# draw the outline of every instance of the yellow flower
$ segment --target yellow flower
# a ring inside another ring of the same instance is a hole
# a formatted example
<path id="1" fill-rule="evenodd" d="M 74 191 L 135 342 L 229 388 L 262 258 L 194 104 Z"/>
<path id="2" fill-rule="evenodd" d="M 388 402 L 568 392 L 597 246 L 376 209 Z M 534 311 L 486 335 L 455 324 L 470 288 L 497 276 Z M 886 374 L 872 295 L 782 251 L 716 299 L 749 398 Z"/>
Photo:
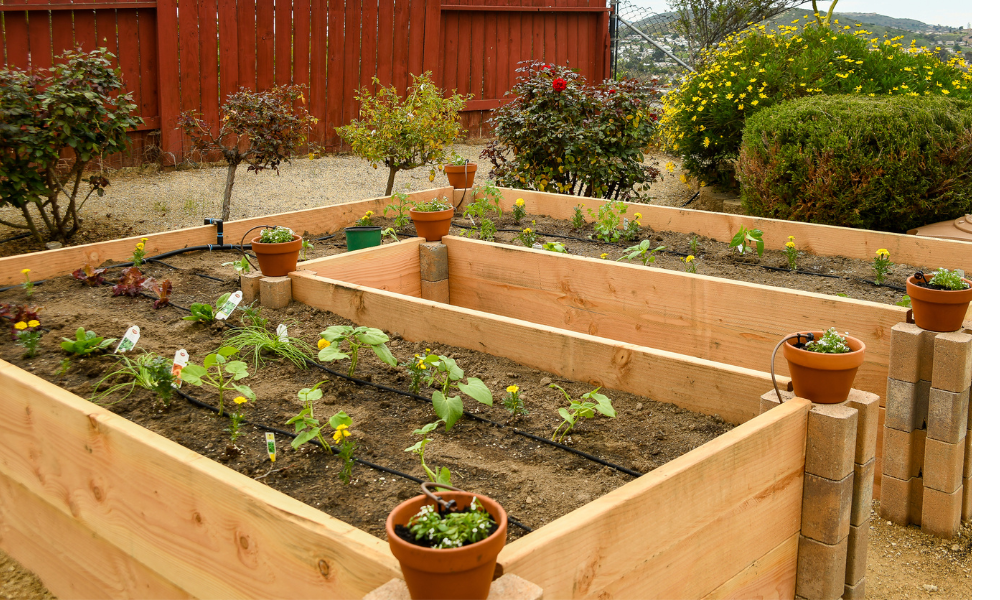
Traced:
<path id="1" fill-rule="evenodd" d="M 234 398 L 233 402 L 238 405 L 241 404 L 248 402 L 246 398 L 242 396 L 237 396 L 239 397 Z"/>
<path id="2" fill-rule="evenodd" d="M 795 244 L 794 241 L 790 241 L 785 243 L 786 247 L 791 248 L 795 248 Z"/>
<path id="3" fill-rule="evenodd" d="M 880 258 L 888 258 L 890 254 L 888 250 L 883 248 L 884 249 L 878 249 L 876 253 L 876 256 Z"/>
<path id="4" fill-rule="evenodd" d="M 641 219 L 642 217 L 641 213 L 636 212 L 634 215 L 635 218 L 637 219 Z"/>
<path id="5" fill-rule="evenodd" d="M 141 239 L 141 242 L 146 243 L 144 242 L 148 241 L 148 238 L 145 238 L 145 237 Z"/>
<path id="6" fill-rule="evenodd" d="M 693 255 L 689 255 L 685 258 L 685 262 L 688 263 L 692 262 L 695 258 Z"/>
<path id="7" fill-rule="evenodd" d="M 794 241 L 794 236 L 788 236 L 788 238 L 790 241 Z"/>
<path id="8" fill-rule="evenodd" d="M 14 326 L 15 328 L 19 330 L 23 330 L 27 328 L 29 326 L 23 321 L 18 321 Z"/>
<path id="9" fill-rule="evenodd" d="M 523 199 L 524 198 L 518 198 L 515 202 L 515 204 L 516 206 L 523 207 L 525 203 Z"/>
<path id="10" fill-rule="evenodd" d="M 324 339 L 320 339 L 317 343 L 318 349 L 322 350 L 323 349 L 330 346 L 331 344 L 332 343 Z"/>
<path id="11" fill-rule="evenodd" d="M 600 256 L 601 259 L 607 259 L 608 255 L 608 253 L 602 253 Z"/>
<path id="12" fill-rule="evenodd" d="M 519 391 L 519 387 L 515 385 L 511 385 L 506 388 L 506 392 L 513 394 L 513 393 L 517 393 Z"/>
<path id="13" fill-rule="evenodd" d="M 139 250 L 143 250 L 144 248 L 144 244 L 141 242 L 136 244 L 136 249 Z"/>
<path id="14" fill-rule="evenodd" d="M 41 323 L 37 320 L 30 320 L 28 323 L 28 327 L 34 328 L 39 326 L 40 324 Z"/>
<path id="15" fill-rule="evenodd" d="M 342 424 L 338 425 L 334 433 L 333 438 L 335 443 L 339 443 L 346 438 L 353 434 L 348 430 L 348 425 Z"/>
<path id="16" fill-rule="evenodd" d="M 30 269 L 26 268 L 24 269 L 22 269 L 21 272 L 22 274 L 27 275 L 30 271 Z"/>
<path id="17" fill-rule="evenodd" d="M 709 138 L 707 136 L 704 140 L 703 145 L 707 148 L 710 144 L 711 143 Z"/>
<path id="18" fill-rule="evenodd" d="M 532 231 L 531 228 L 525 228 L 523 231 L 523 233 L 530 233 Z"/>

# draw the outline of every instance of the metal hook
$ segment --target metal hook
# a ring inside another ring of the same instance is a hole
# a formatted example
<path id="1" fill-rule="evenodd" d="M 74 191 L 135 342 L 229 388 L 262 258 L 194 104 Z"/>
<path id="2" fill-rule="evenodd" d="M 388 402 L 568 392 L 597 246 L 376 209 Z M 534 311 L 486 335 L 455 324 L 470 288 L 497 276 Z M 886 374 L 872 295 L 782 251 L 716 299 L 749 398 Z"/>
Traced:
<path id="1" fill-rule="evenodd" d="M 924 274 L 922 271 L 917 271 L 914 275 L 914 280 L 918 282 L 922 282 L 927 285 L 929 285 L 929 283 Z"/>

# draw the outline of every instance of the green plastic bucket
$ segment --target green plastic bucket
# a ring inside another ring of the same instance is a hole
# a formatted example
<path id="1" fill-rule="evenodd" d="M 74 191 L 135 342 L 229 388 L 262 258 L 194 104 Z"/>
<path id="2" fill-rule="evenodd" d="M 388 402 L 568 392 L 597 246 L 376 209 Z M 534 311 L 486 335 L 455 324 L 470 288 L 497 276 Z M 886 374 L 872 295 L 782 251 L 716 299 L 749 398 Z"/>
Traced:
<path id="1" fill-rule="evenodd" d="M 348 251 L 352 251 L 372 247 L 379 246 L 381 242 L 381 227 L 375 226 L 357 226 L 345 228 L 345 233 Z"/>

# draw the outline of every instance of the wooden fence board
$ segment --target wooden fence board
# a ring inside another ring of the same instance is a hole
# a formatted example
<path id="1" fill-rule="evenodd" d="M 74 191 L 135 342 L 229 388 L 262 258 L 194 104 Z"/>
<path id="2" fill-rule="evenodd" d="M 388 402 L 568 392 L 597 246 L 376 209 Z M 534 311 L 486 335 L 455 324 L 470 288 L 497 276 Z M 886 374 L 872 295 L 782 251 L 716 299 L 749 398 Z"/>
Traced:
<path id="1" fill-rule="evenodd" d="M 423 73 L 423 50 L 424 40 L 421 33 L 424 29 L 426 16 L 426 9 L 425 0 L 412 0 L 409 5 L 410 25 L 411 30 L 408 39 L 407 62 L 406 75 L 404 79 L 404 88 L 412 82 L 410 75 L 419 75 Z"/>
<path id="2" fill-rule="evenodd" d="M 498 558 L 504 569 L 542 587 L 547 598 L 699 598 L 706 595 L 785 542 L 800 530 L 806 421 L 810 403 L 797 398 L 705 444 L 506 546 Z"/>
<path id="3" fill-rule="evenodd" d="M 376 65 L 376 75 L 381 83 L 386 86 L 393 85 L 393 12 L 394 4 L 393 0 L 378 0 L 378 19 L 376 27 L 377 48 Z"/>
<path id="4" fill-rule="evenodd" d="M 377 24 L 378 16 L 376 0 L 367 0 L 362 3 L 360 70 L 360 76 L 359 89 L 366 89 L 370 91 L 374 90 L 372 79 L 376 74 L 377 46 Z"/>
<path id="5" fill-rule="evenodd" d="M 198 0 L 199 32 L 199 38 L 201 111 L 204 119 L 214 131 L 220 126 L 219 108 L 219 49 L 217 43 L 218 38 L 217 7 L 216 0 Z M 205 157 L 209 160 L 217 160 L 222 158 L 215 152 L 215 156 Z"/>
<path id="6" fill-rule="evenodd" d="M 182 111 L 201 111 L 201 81 L 199 64 L 200 56 L 197 0 L 178 0 L 179 38 L 180 60 L 180 107 Z"/>
<path id="7" fill-rule="evenodd" d="M 256 31 L 255 18 L 255 0 L 237 0 L 237 16 L 236 23 L 238 55 L 238 87 L 256 91 L 256 48 L 255 35 Z"/>
<path id="8" fill-rule="evenodd" d="M 161 117 L 158 100 L 159 96 L 159 86 L 156 13 L 155 9 L 138 9 L 136 13 L 138 28 L 138 42 L 140 68 L 139 87 L 135 88 L 128 87 L 139 91 L 133 97 L 139 108 L 140 116 L 159 119 L 158 129 L 162 131 L 176 126 L 175 120 L 166 124 Z"/>
<path id="9" fill-rule="evenodd" d="M 255 0 L 256 12 L 256 75 L 257 91 L 269 90 L 274 84 L 274 22 L 275 13 L 273 0 Z"/>
<path id="10" fill-rule="evenodd" d="M 295 84 L 304 84 L 308 88 L 310 80 L 309 76 L 310 60 L 310 29 L 309 0 L 294 0 L 293 15 L 293 80 Z M 307 91 L 305 95 L 308 99 L 311 95 Z"/>
<path id="11" fill-rule="evenodd" d="M 157 34 L 157 62 L 159 79 L 159 113 L 161 117 L 161 147 L 166 164 L 174 164 L 181 161 L 183 157 L 182 135 L 176 124 L 177 117 L 180 113 L 180 86 L 179 81 L 177 4 L 177 0 L 157 0 L 156 18 Z"/>
<path id="12" fill-rule="evenodd" d="M 759 409 L 759 396 L 771 388 L 770 376 L 766 373 L 528 322 L 447 305 L 312 275 L 298 271 L 291 273 L 293 299 L 340 315 L 357 323 L 397 333 L 408 340 L 446 343 L 499 356 L 516 356 L 519 363 L 564 377 L 643 396 L 707 414 L 717 414 L 729 422 L 742 423 L 754 417 Z M 788 379 L 779 376 L 779 387 L 787 387 Z"/>
<path id="13" fill-rule="evenodd" d="M 0 472 L 114 546 L 195 597 L 325 597 L 358 598 L 399 574 L 397 563 L 388 550 L 387 543 L 198 454 L 14 366 L 0 360 L 0 388 L 9 392 L 0 403 L 0 436 L 11 445 L 0 459 Z"/>
<path id="14" fill-rule="evenodd" d="M 327 129 L 324 133 L 324 138 L 328 140 L 327 144 L 339 148 L 340 142 L 334 128 L 345 122 L 343 117 L 344 103 L 344 73 L 345 29 L 346 8 L 344 0 L 329 0 L 328 15 L 330 36 L 329 47 L 329 60 L 327 66 L 328 77 L 327 82 L 328 115 Z"/>
<path id="15" fill-rule="evenodd" d="M 4 27 L 6 58 L 6 67 L 26 69 L 30 66 L 29 61 L 29 48 L 28 21 L 26 12 L 4 12 L 2 15 Z"/>
<path id="16" fill-rule="evenodd" d="M 360 63 L 362 20 L 362 11 L 359 3 L 348 0 L 346 12 L 344 68 L 344 81 L 343 86 L 345 98 L 343 112 L 343 123 L 347 124 L 360 115 L 360 105 L 356 97 L 361 84 L 360 75 Z M 350 150 L 345 144 L 344 150 Z"/>
<path id="17" fill-rule="evenodd" d="M 768 372 L 773 348 L 788 333 L 825 326 L 852 333 L 867 344 L 866 355 L 853 387 L 885 397 L 889 355 L 889 333 L 893 325 L 905 320 L 906 309 L 902 307 L 712 277 L 574 256 L 447 236 L 443 240 L 448 245 L 451 283 L 450 304 L 748 368 Z M 775 371 L 787 376 L 787 365 L 780 352 L 775 361 Z"/>
<path id="18" fill-rule="evenodd" d="M 220 107 L 225 104 L 229 96 L 237 92 L 239 87 L 239 72 L 240 68 L 239 47 L 239 34 L 237 30 L 238 9 L 236 0 L 218 0 L 219 59 L 220 65 L 219 79 L 220 83 Z"/>
<path id="19" fill-rule="evenodd" d="M 326 113 L 326 82 L 327 52 L 326 44 L 327 32 L 327 23 L 326 0 L 314 0 L 310 3 L 311 25 L 310 102 L 310 113 L 319 120 L 313 127 L 310 133 L 310 140 L 319 143 L 323 143 L 323 135 L 328 125 L 329 120 Z"/>
<path id="20" fill-rule="evenodd" d="M 274 48 L 275 58 L 275 85 L 288 85 L 292 83 L 292 12 L 293 8 L 291 0 L 275 0 L 275 17 Z"/>
<path id="21" fill-rule="evenodd" d="M 421 283 L 419 257 L 419 244 L 423 242 L 423 238 L 411 238 L 401 242 L 349 252 L 324 259 L 316 259 L 299 263 L 298 270 L 314 270 L 319 277 L 351 282 L 373 288 L 421 298 Z"/>
<path id="22" fill-rule="evenodd" d="M 53 59 L 52 52 L 52 40 L 50 32 L 50 22 L 48 13 L 33 11 L 28 14 L 28 20 L 30 47 L 31 69 L 47 69 L 51 67 Z M 45 4 L 45 0 L 28 0 L 28 4 Z"/>
<path id="23" fill-rule="evenodd" d="M 799 533 L 796 532 L 772 550 L 757 560 L 731 579 L 705 596 L 703 600 L 741 600 L 749 598 L 769 599 L 793 598 L 795 594 L 798 543 Z"/>

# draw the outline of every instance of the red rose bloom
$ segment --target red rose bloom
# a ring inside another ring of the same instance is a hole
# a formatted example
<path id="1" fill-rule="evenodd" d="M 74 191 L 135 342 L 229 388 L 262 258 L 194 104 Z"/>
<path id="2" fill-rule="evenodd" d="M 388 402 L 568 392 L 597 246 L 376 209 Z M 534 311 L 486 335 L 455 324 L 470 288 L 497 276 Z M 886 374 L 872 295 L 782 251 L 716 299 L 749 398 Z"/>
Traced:
<path id="1" fill-rule="evenodd" d="M 552 83 L 553 90 L 560 92 L 566 89 L 567 83 L 565 79 L 559 78 L 555 78 Z"/>

